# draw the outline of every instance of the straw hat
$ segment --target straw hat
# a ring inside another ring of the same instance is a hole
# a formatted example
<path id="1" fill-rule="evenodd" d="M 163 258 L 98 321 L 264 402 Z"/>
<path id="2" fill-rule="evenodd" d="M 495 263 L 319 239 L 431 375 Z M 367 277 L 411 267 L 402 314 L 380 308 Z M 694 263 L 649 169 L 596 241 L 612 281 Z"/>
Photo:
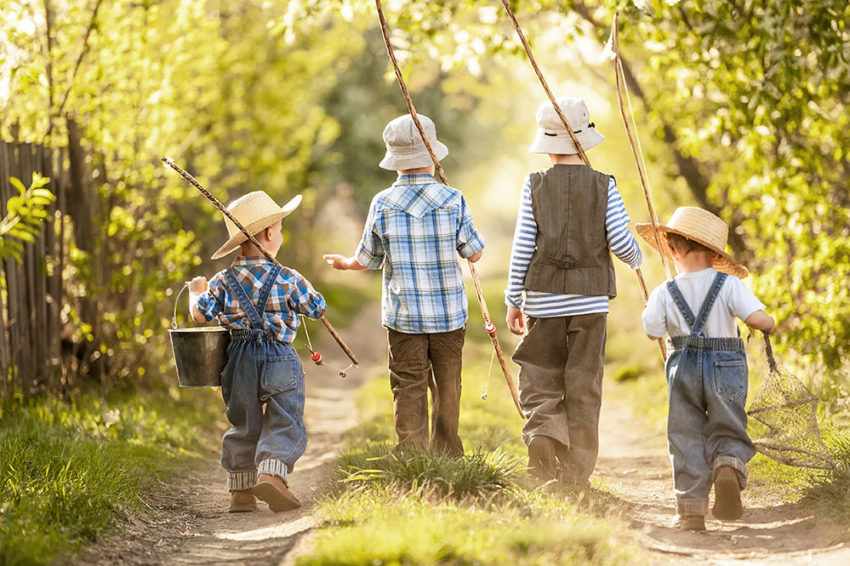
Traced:
<path id="1" fill-rule="evenodd" d="M 537 134 L 528 151 L 534 153 L 557 154 L 574 154 L 579 153 L 575 145 L 551 102 L 546 100 L 539 107 L 536 114 L 536 119 L 538 126 Z M 562 97 L 557 99 L 557 103 L 581 147 L 586 150 L 596 146 L 604 140 L 604 136 L 594 129 L 595 125 L 590 122 L 587 107 L 583 99 Z"/>
<path id="2" fill-rule="evenodd" d="M 252 236 L 287 216 L 300 204 L 302 198 L 300 194 L 294 197 L 282 207 L 278 206 L 272 198 L 263 191 L 254 191 L 243 196 L 228 205 L 228 211 Z M 219 259 L 233 252 L 244 242 L 248 240 L 247 236 L 237 227 L 235 223 L 225 216 L 225 222 L 229 237 L 228 241 L 223 245 L 212 255 L 210 259 Z"/>
<path id="3" fill-rule="evenodd" d="M 412 118 L 408 113 L 394 119 L 388 123 L 383 132 L 383 138 L 386 148 L 386 153 L 379 166 L 385 169 L 396 171 L 430 166 L 433 161 Z M 430 118 L 422 114 L 418 114 L 419 121 L 438 160 L 445 158 L 449 152 L 447 146 L 437 140 L 435 125 Z"/>
<path id="4" fill-rule="evenodd" d="M 715 215 L 703 209 L 695 207 L 678 207 L 666 225 L 658 225 L 659 237 L 664 253 L 672 259 L 667 242 L 667 233 L 672 232 L 699 243 L 720 255 L 713 262 L 712 267 L 720 272 L 735 275 L 742 279 L 748 276 L 748 271 L 746 267 L 736 261 L 725 251 L 728 237 L 728 225 L 721 219 Z M 651 223 L 640 223 L 635 225 L 636 230 L 652 247 L 657 249 Z"/>

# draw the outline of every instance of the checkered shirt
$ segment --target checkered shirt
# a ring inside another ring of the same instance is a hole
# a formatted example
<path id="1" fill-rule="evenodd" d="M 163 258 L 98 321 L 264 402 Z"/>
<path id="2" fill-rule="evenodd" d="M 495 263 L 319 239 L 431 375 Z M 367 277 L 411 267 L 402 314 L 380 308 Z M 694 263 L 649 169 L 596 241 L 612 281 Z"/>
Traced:
<path id="1" fill-rule="evenodd" d="M 262 318 L 266 325 L 280 342 L 291 343 L 295 338 L 299 323 L 297 314 L 301 314 L 314 319 L 321 318 L 326 308 L 326 303 L 321 294 L 307 286 L 306 281 L 297 271 L 283 267 L 271 289 Z M 252 327 L 247 314 L 226 284 L 225 270 L 215 274 L 210 280 L 208 290 L 200 295 L 197 301 L 197 306 L 209 322 L 218 316 L 220 326 L 231 329 L 247 329 Z M 245 290 L 255 307 L 265 280 L 274 264 L 262 258 L 248 258 L 240 256 L 235 259 L 231 267 L 235 269 L 236 278 Z"/>
<path id="2" fill-rule="evenodd" d="M 446 332 L 464 327 L 467 317 L 467 300 L 461 272 L 456 255 L 467 258 L 484 249 L 484 241 L 476 229 L 462 193 L 455 189 L 439 183 L 429 174 L 404 174 L 390 187 L 376 195 L 371 204 L 362 239 L 355 253 L 356 260 L 369 269 L 383 268 L 382 325 L 399 332 L 415 334 Z"/>

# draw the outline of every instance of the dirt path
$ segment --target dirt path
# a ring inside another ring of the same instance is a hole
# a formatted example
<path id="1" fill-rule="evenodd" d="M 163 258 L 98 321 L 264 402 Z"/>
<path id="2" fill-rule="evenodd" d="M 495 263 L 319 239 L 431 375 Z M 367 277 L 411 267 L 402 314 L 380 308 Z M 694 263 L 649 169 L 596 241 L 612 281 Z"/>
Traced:
<path id="1" fill-rule="evenodd" d="M 210 454 L 204 466 L 166 486 L 161 494 L 153 497 L 151 518 L 128 517 L 122 535 L 109 537 L 86 551 L 75 563 L 82 565 L 173 565 L 248 564 L 255 566 L 286 564 L 292 549 L 315 525 L 311 512 L 329 474 L 340 447 L 342 434 L 356 423 L 355 393 L 364 381 L 385 366 L 386 349 L 385 336 L 381 333 L 379 305 L 367 307 L 341 335 L 359 358 L 360 366 L 342 379 L 333 370 L 348 366 L 348 360 L 318 323 L 312 323 L 309 329 L 315 347 L 322 352 L 329 366 L 320 369 L 307 361 L 305 367 L 307 373 L 305 415 L 309 438 L 307 449 L 290 477 L 290 486 L 303 505 L 299 510 L 275 514 L 261 501 L 257 513 L 227 513 L 229 498 L 218 454 Z"/>
<path id="2" fill-rule="evenodd" d="M 292 489 L 305 506 L 292 512 L 273 514 L 262 502 L 257 513 L 227 514 L 228 495 L 217 454 L 210 454 L 204 467 L 166 487 L 153 500 L 150 518 L 129 517 L 123 534 L 105 539 L 85 552 L 76 564 L 197 565 L 230 563 L 275 566 L 292 564 L 315 524 L 311 514 L 337 453 L 343 432 L 356 423 L 354 393 L 367 377 L 384 371 L 386 352 L 385 338 L 376 323 L 380 316 L 373 305 L 342 335 L 361 359 L 361 368 L 342 380 L 330 368 L 307 367 L 306 422 L 311 439 L 291 478 Z M 629 403 L 610 380 L 606 384 L 600 428 L 600 457 L 596 473 L 625 505 L 625 518 L 639 544 L 649 551 L 649 564 L 670 565 L 701 563 L 721 565 L 850 564 L 850 546 L 847 531 L 781 501 L 753 501 L 751 492 L 744 492 L 747 511 L 740 521 L 724 523 L 709 519 L 706 533 L 685 533 L 670 528 L 674 507 L 664 432 L 649 433 L 631 414 Z M 348 362 L 326 336 L 320 348 L 332 368 L 344 367 Z M 320 332 L 315 323 L 309 328 L 314 335 Z"/>
<path id="3" fill-rule="evenodd" d="M 751 492 L 743 491 L 745 514 L 739 521 L 722 523 L 708 517 L 706 533 L 691 533 L 674 530 L 670 526 L 676 508 L 664 433 L 648 433 L 631 414 L 628 401 L 616 392 L 616 385 L 606 385 L 600 427 L 600 456 L 596 471 L 609 485 L 611 490 L 626 504 L 629 514 L 626 518 L 641 545 L 650 551 L 651 564 L 692 564 L 696 562 L 723 565 L 740 564 L 753 565 L 762 564 L 774 566 L 793 564 L 837 565 L 850 563 L 850 538 L 848 531 L 810 514 L 796 506 L 776 501 L 753 500 Z"/>

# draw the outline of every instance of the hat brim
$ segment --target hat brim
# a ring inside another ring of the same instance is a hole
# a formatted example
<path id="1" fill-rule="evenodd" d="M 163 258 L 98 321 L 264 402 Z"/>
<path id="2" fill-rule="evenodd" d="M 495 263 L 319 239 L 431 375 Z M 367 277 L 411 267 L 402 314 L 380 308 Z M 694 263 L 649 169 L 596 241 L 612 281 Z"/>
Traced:
<path id="1" fill-rule="evenodd" d="M 283 219 L 294 211 L 300 204 L 303 196 L 299 194 L 294 197 L 278 210 L 263 217 L 244 227 L 247 232 L 253 235 Z M 236 250 L 249 238 L 240 230 L 239 230 L 229 238 L 227 242 L 218 249 L 211 257 L 212 260 L 223 258 Z"/>
<path id="2" fill-rule="evenodd" d="M 566 131 L 559 132 L 555 135 L 548 134 L 542 128 L 538 128 L 537 133 L 533 142 L 529 148 L 529 152 L 533 153 L 554 154 L 578 154 L 576 146 Z M 603 135 L 593 128 L 588 128 L 576 134 L 575 135 L 583 150 L 588 150 L 600 144 L 605 139 Z"/>
<path id="3" fill-rule="evenodd" d="M 718 257 L 713 261 L 712 266 L 717 271 L 728 274 L 734 275 L 742 279 L 748 276 L 748 269 L 725 252 L 691 234 L 684 233 L 675 229 L 671 229 L 664 225 L 659 224 L 657 227 L 659 240 L 663 249 L 659 250 L 666 255 L 669 259 L 673 260 L 667 241 L 667 233 L 670 232 L 674 233 L 699 243 L 712 251 L 717 253 Z M 636 223 L 635 228 L 636 232 L 651 246 L 655 249 L 658 250 L 653 228 L 651 223 Z"/>
<path id="4" fill-rule="evenodd" d="M 427 149 L 424 145 L 413 152 L 406 154 L 388 149 L 384 157 L 378 165 L 382 168 L 394 171 L 427 167 L 434 163 Z M 431 146 L 438 161 L 444 159 L 449 153 L 447 146 L 438 140 L 429 140 Z"/>

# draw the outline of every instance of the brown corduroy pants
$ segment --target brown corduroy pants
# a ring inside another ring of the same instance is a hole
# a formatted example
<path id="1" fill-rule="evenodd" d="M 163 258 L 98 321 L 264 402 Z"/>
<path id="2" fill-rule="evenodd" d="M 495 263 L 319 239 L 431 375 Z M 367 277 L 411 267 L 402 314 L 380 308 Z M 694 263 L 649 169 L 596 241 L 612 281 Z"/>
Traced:
<path id="1" fill-rule="evenodd" d="M 454 456 L 463 456 L 463 448 L 458 432 L 461 389 L 462 351 L 465 337 L 465 327 L 445 333 L 419 334 L 406 334 L 388 328 L 389 372 L 394 401 L 394 419 L 398 443 L 397 448 L 402 450 L 408 448 L 420 450 L 428 449 Z M 429 443 L 428 410 L 428 393 L 431 389 L 431 426 Z"/>
<path id="2" fill-rule="evenodd" d="M 520 366 L 519 379 L 519 397 L 521 406 L 528 419 L 523 429 L 523 440 L 527 446 L 534 436 L 547 436 L 557 441 L 556 452 L 562 481 L 584 485 L 594 469 L 598 453 L 598 429 L 606 336 L 606 312 L 566 317 L 539 318 L 527 317 L 528 332 L 517 347 L 511 359 Z"/>

